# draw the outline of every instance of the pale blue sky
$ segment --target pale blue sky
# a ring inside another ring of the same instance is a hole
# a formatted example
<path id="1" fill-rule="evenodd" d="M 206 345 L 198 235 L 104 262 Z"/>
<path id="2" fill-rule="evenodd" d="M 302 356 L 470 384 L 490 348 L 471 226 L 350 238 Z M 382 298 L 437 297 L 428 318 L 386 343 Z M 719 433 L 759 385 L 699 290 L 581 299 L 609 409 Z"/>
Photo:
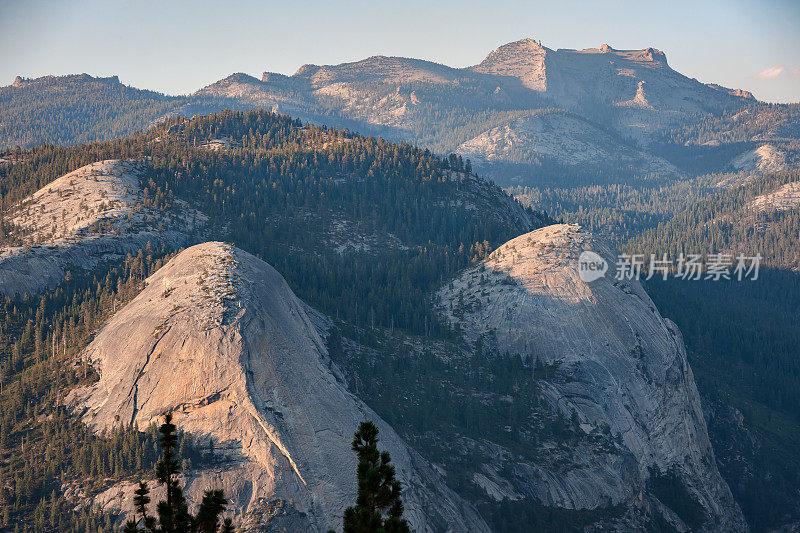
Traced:
<path id="1" fill-rule="evenodd" d="M 800 0 L 741 0 L 713 1 L 627 2 L 551 0 L 547 2 L 498 1 L 493 2 L 409 1 L 385 3 L 374 1 L 319 2 L 311 1 L 281 2 L 207 1 L 179 2 L 140 0 L 63 2 L 28 0 L 0 0 L 0 85 L 11 84 L 15 75 L 32 76 L 86 72 L 93 75 L 118 75 L 123 83 L 173 94 L 189 93 L 239 70 L 257 76 L 266 70 L 290 74 L 304 63 L 328 64 L 355 60 L 378 54 L 417 57 L 456 66 L 474 65 L 498 45 L 529 36 L 552 48 L 587 48 L 607 43 L 616 48 L 642 48 L 650 46 L 665 50 L 671 67 L 699 80 L 750 90 L 765 101 L 800 102 Z"/>

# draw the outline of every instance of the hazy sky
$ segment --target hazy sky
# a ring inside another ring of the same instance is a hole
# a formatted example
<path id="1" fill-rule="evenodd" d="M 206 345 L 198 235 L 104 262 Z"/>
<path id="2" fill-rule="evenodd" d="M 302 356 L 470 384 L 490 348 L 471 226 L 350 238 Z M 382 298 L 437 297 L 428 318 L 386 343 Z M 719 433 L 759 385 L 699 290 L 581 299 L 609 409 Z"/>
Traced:
<path id="1" fill-rule="evenodd" d="M 282 2 L 207 1 L 177 2 L 147 0 L 51 2 L 31 0 L 0 0 L 0 85 L 10 84 L 16 75 L 34 77 L 49 74 L 83 73 L 106 76 L 117 73 L 123 83 L 173 94 L 190 93 L 232 73 L 244 72 L 258 77 L 265 70 L 291 74 L 304 63 L 328 64 L 356 60 L 376 54 L 423 58 L 459 67 L 476 64 L 496 46 L 528 36 L 551 48 L 588 48 L 606 43 L 620 49 L 652 46 L 665 51 L 671 67 L 699 80 L 752 91 L 762 101 L 800 102 L 800 0 L 718 1 L 619 2 L 550 0 L 546 2 L 497 1 L 469 2 L 402 1 Z"/>

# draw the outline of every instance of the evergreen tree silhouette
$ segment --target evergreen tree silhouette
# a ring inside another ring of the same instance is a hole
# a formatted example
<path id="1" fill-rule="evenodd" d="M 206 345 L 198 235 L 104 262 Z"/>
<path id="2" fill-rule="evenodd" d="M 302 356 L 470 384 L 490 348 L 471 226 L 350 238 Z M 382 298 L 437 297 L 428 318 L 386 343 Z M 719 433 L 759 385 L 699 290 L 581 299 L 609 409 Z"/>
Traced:
<path id="1" fill-rule="evenodd" d="M 403 517 L 403 506 L 401 498 L 402 487 L 399 481 L 395 479 L 395 468 L 391 464 L 390 453 L 378 451 L 378 429 L 373 422 L 363 422 L 355 433 L 352 448 L 358 455 L 358 493 L 355 507 L 349 507 L 345 510 L 343 525 L 344 533 L 405 533 L 409 531 L 408 523 Z"/>
<path id="2" fill-rule="evenodd" d="M 166 500 L 159 501 L 156 507 L 158 517 L 147 515 L 147 505 L 151 501 L 149 488 L 147 483 L 140 481 L 139 486 L 134 493 L 134 518 L 128 521 L 123 529 L 123 533 L 132 533 L 146 531 L 153 533 L 215 533 L 219 530 L 224 533 L 232 533 L 234 529 L 231 519 L 227 517 L 220 528 L 220 518 L 227 504 L 223 490 L 206 490 L 196 516 L 191 515 L 179 481 L 180 470 L 176 449 L 178 443 L 177 428 L 172 422 L 172 414 L 167 412 L 164 416 L 164 423 L 159 427 L 162 455 L 156 466 L 156 476 L 159 483 L 166 485 Z M 137 513 L 142 519 L 136 520 Z M 144 529 L 139 527 L 140 522 Z"/>

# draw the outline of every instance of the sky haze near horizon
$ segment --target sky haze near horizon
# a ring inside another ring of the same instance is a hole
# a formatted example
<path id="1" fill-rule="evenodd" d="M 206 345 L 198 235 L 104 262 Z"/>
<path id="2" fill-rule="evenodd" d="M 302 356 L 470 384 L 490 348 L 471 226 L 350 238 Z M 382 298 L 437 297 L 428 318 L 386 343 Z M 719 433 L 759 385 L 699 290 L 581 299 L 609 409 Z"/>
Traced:
<path id="1" fill-rule="evenodd" d="M 590 48 L 606 43 L 617 49 L 659 48 L 665 52 L 671 67 L 692 78 L 750 91 L 762 101 L 800 103 L 800 2 L 793 0 L 742 0 L 694 2 L 679 0 L 670 3 L 575 1 L 526 2 L 511 0 L 488 3 L 406 1 L 401 4 L 354 0 L 342 2 L 249 2 L 238 0 L 221 3 L 204 0 L 165 2 L 151 0 L 83 1 L 69 2 L 0 0 L 0 45 L 4 54 L 0 66 L 0 86 L 10 84 L 16 76 L 33 77 L 87 72 L 96 76 L 118 75 L 125 84 L 172 94 L 187 94 L 238 71 L 258 77 L 266 70 L 291 75 L 304 63 L 333 64 L 379 55 L 395 55 L 431 60 L 459 68 L 475 64 L 500 45 L 530 36 L 550 48 Z"/>

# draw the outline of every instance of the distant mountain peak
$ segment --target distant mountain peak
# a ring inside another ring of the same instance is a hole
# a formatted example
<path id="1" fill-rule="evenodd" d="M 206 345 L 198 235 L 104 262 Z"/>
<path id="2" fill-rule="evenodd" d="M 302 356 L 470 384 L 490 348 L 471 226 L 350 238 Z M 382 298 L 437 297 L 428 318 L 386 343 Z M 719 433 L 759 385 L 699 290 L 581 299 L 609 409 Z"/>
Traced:
<path id="1" fill-rule="evenodd" d="M 112 85 L 120 84 L 119 76 L 115 75 L 104 77 L 94 77 L 85 73 L 80 74 L 72 74 L 60 76 L 47 75 L 36 78 L 25 78 L 20 76 L 16 76 L 12 84 L 13 87 L 25 87 L 37 84 L 44 84 L 54 82 L 81 83 L 97 82 Z"/>
<path id="2" fill-rule="evenodd" d="M 288 81 L 289 77 L 285 75 L 280 73 L 264 71 L 262 75 L 261 81 L 265 83 L 283 82 Z"/>
<path id="3" fill-rule="evenodd" d="M 338 83 L 349 83 L 362 81 L 400 83 L 408 83 L 416 81 L 434 83 L 448 83 L 460 75 L 461 71 L 444 65 L 424 60 L 395 56 L 376 55 L 357 61 L 334 65 L 321 65 L 307 64 L 302 66 L 290 77 L 295 80 L 307 80 L 316 88 Z"/>
<path id="4" fill-rule="evenodd" d="M 488 54 L 486 58 L 481 63 L 481 65 L 487 65 L 496 63 L 502 61 L 511 56 L 528 54 L 537 55 L 545 52 L 549 49 L 542 45 L 540 41 L 530 38 L 525 38 L 502 45 Z"/>
<path id="5" fill-rule="evenodd" d="M 263 80 L 240 72 L 232 74 L 227 77 L 201 89 L 194 94 L 209 96 L 231 98 L 253 98 L 260 94 L 263 89 Z"/>
<path id="6" fill-rule="evenodd" d="M 667 62 L 666 54 L 662 51 L 649 46 L 644 52 L 644 57 L 651 61 L 660 61 L 666 64 Z"/>
<path id="7" fill-rule="evenodd" d="M 258 79 L 250 75 L 240 72 L 232 74 L 220 81 L 240 83 L 258 83 L 259 81 Z"/>
<path id="8" fill-rule="evenodd" d="M 304 64 L 300 67 L 298 69 L 291 77 L 300 77 L 305 76 L 314 71 L 319 70 L 320 66 L 315 64 Z"/>
<path id="9" fill-rule="evenodd" d="M 588 48 L 580 50 L 572 49 L 559 49 L 555 51 L 559 54 L 612 54 L 617 56 L 622 59 L 635 62 L 656 62 L 663 63 L 666 67 L 667 63 L 666 54 L 662 51 L 653 47 L 649 47 L 641 49 L 632 49 L 628 50 L 622 49 L 617 49 L 604 42 L 599 48 Z"/>
<path id="10" fill-rule="evenodd" d="M 479 73 L 518 77 L 524 86 L 537 91 L 547 91 L 547 82 L 545 72 L 545 55 L 552 50 L 541 45 L 542 42 L 527 38 L 503 45 L 493 51 L 479 64 L 470 68 Z"/>
<path id="11" fill-rule="evenodd" d="M 531 38 L 524 38 L 519 40 L 508 43 L 499 47 L 496 51 L 505 50 L 520 49 L 542 50 L 546 48 L 541 44 L 541 41 Z"/>

